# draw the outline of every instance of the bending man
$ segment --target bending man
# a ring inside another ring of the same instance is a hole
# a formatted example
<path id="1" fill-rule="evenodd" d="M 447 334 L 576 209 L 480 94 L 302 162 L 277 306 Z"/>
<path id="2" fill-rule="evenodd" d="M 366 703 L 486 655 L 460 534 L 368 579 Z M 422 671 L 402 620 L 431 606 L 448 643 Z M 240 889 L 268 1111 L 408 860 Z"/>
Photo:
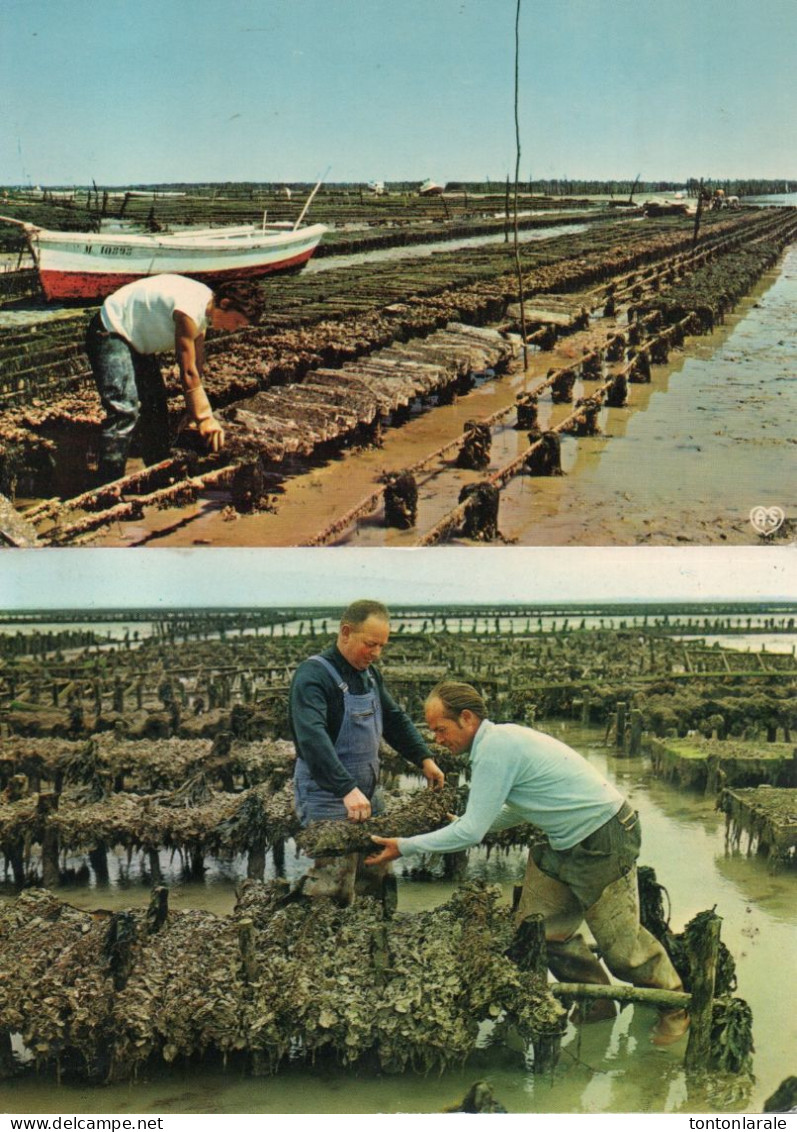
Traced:
<path id="1" fill-rule="evenodd" d="M 169 456 L 169 428 L 166 391 L 156 355 L 171 349 L 175 350 L 186 409 L 185 425 L 195 430 L 209 451 L 218 452 L 224 445 L 224 433 L 213 413 L 202 383 L 205 335 L 208 328 L 232 331 L 248 325 L 259 317 L 263 305 L 253 285 L 233 282 L 215 291 L 198 281 L 171 273 L 137 279 L 108 296 L 89 324 L 86 336 L 86 349 L 105 414 L 101 437 L 97 481 L 98 485 L 123 477 L 133 432 L 140 417 L 142 424 L 141 451 L 148 465 Z"/>
<path id="2" fill-rule="evenodd" d="M 517 918 L 519 923 L 532 912 L 544 915 L 550 970 L 560 981 L 608 984 L 611 980 L 578 931 L 585 919 L 611 972 L 620 979 L 639 986 L 682 990 L 681 980 L 661 944 L 640 924 L 635 862 L 640 848 L 639 817 L 614 787 L 579 754 L 555 738 L 523 726 L 490 722 L 481 695 L 467 683 L 445 682 L 433 689 L 426 702 L 426 720 L 437 741 L 455 755 L 470 753 L 471 773 L 469 800 L 464 814 L 442 830 L 409 838 L 371 838 L 385 848 L 365 862 L 381 866 L 399 856 L 410 857 L 429 852 L 458 852 L 480 843 L 487 833 L 529 821 L 546 835 L 546 842 L 531 848 Z M 661 1011 L 652 1038 L 655 1044 L 669 1044 L 685 1033 L 690 1021 L 685 1011 Z"/>
<path id="3" fill-rule="evenodd" d="M 294 778 L 296 809 L 303 826 L 317 820 L 334 819 L 361 822 L 383 810 L 377 791 L 379 772 L 379 747 L 382 737 L 403 756 L 420 768 L 431 788 L 442 788 L 445 779 L 416 727 L 386 690 L 381 673 L 374 666 L 389 638 L 389 614 L 384 604 L 359 599 L 344 611 L 335 645 L 304 661 L 297 669 L 290 688 L 290 723 L 298 755 Z M 307 894 L 332 895 L 345 904 L 353 900 L 359 854 L 343 858 L 318 858 L 302 889 Z M 360 880 L 367 883 L 367 871 Z"/>

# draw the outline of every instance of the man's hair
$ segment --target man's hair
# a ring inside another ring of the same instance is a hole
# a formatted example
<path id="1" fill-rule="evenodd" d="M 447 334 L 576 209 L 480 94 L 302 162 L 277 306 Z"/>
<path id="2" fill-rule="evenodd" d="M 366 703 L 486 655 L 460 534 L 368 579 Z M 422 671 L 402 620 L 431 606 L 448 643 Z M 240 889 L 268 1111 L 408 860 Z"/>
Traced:
<path id="1" fill-rule="evenodd" d="M 456 720 L 464 710 L 469 710 L 482 721 L 487 715 L 486 705 L 480 693 L 472 686 L 466 683 L 453 681 L 443 681 L 435 686 L 426 698 L 426 705 L 433 699 L 439 699 L 443 706 L 446 717 Z"/>
<path id="2" fill-rule="evenodd" d="M 385 605 L 377 601 L 366 599 L 360 599 L 351 603 L 341 616 L 340 625 L 348 625 L 354 628 L 358 628 L 371 616 L 389 622 L 389 611 Z"/>
<path id="3" fill-rule="evenodd" d="M 244 314 L 252 324 L 257 323 L 264 313 L 266 302 L 263 292 L 257 284 L 249 281 L 240 280 L 223 283 L 213 288 L 216 304 L 220 304 L 221 300 L 227 300 L 228 307 Z"/>

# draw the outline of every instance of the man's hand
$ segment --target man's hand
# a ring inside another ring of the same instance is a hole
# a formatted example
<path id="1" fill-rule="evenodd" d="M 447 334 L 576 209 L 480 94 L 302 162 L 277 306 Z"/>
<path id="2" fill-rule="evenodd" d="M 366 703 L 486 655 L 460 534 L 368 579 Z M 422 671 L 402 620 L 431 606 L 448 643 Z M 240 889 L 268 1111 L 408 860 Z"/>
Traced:
<path id="1" fill-rule="evenodd" d="M 218 452 L 224 447 L 225 435 L 222 427 L 214 417 L 212 416 L 198 422 L 198 430 L 200 435 L 209 451 Z"/>
<path id="2" fill-rule="evenodd" d="M 377 844 L 384 847 L 379 854 L 365 858 L 365 864 L 370 866 L 387 864 L 401 856 L 398 846 L 396 838 L 387 838 L 375 835 L 371 835 L 371 840 Z"/>
<path id="3" fill-rule="evenodd" d="M 431 757 L 423 760 L 421 769 L 424 776 L 427 780 L 428 787 L 434 790 L 442 790 L 445 784 L 445 778 L 444 774 Z"/>
<path id="4" fill-rule="evenodd" d="M 371 804 L 364 794 L 356 787 L 341 799 L 347 811 L 347 819 L 351 821 L 358 822 L 364 821 L 371 816 Z"/>

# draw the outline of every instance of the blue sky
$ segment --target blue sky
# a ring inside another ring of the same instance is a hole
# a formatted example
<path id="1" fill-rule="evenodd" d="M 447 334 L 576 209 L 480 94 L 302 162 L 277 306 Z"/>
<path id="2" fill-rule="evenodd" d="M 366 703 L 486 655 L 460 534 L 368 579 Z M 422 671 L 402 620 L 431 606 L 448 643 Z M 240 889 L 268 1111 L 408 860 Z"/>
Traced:
<path id="1" fill-rule="evenodd" d="M 112 184 L 182 180 L 315 180 L 328 167 L 330 181 L 504 179 L 516 165 L 513 107 L 515 0 L 41 0 L 0 0 L 0 184 Z M 797 94 L 793 58 L 797 32 L 797 1 L 788 0 L 521 0 L 521 176 L 668 179 L 750 176 L 797 178 Z"/>
<path id="2" fill-rule="evenodd" d="M 0 554 L 0 605 L 2 609 L 200 608 L 209 606 L 342 605 L 364 595 L 393 604 L 545 603 L 550 601 L 707 600 L 797 600 L 797 546 L 788 547 L 694 548 L 438 548 L 395 550 L 339 548 L 297 549 L 192 549 L 188 550 L 54 549 L 8 550 Z"/>

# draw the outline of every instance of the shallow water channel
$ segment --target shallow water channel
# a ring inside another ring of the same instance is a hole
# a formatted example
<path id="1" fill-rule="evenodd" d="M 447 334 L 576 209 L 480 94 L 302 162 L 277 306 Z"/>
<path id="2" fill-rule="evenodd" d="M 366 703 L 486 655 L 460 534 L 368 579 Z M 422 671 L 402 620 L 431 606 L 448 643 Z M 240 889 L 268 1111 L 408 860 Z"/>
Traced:
<path id="1" fill-rule="evenodd" d="M 746 855 L 744 837 L 740 851 L 725 850 L 724 817 L 714 810 L 714 798 L 680 790 L 652 776 L 644 759 L 619 759 L 603 745 L 603 730 L 555 721 L 541 726 L 572 744 L 623 790 L 641 814 L 643 833 L 641 864 L 653 866 L 671 901 L 671 927 L 678 933 L 696 913 L 714 907 L 722 920 L 722 938 L 736 961 L 739 995 L 753 1010 L 755 1081 L 747 1089 L 738 1078 L 687 1079 L 682 1065 L 686 1040 L 664 1050 L 652 1047 L 647 1038 L 656 1014 L 650 1007 L 626 1006 L 616 1019 L 567 1029 L 559 1062 L 554 1072 L 535 1077 L 517 1052 L 487 1048 L 477 1051 L 465 1067 L 439 1076 L 382 1075 L 326 1066 L 295 1066 L 271 1078 L 250 1078 L 241 1068 L 195 1067 L 164 1069 L 132 1084 L 93 1088 L 28 1077 L 0 1084 L 0 1110 L 9 1113 L 129 1113 L 190 1114 L 433 1113 L 458 1102 L 477 1079 L 488 1078 L 496 1096 L 510 1113 L 761 1112 L 765 1100 L 794 1069 L 792 1054 L 797 1036 L 797 1020 L 787 988 L 794 985 L 797 968 L 793 944 L 797 912 L 794 871 L 771 872 L 764 860 Z M 231 909 L 242 862 L 237 867 L 210 867 L 203 882 L 183 883 L 175 873 L 169 876 L 171 908 L 201 907 L 222 915 Z M 82 907 L 123 908 L 147 904 L 148 891 L 135 874 L 135 867 L 106 888 L 65 888 L 63 898 Z M 507 903 L 523 872 L 523 853 L 488 857 L 481 851 L 471 854 L 469 873 L 500 885 Z M 454 882 L 399 879 L 399 911 L 430 909 L 448 898 Z M 296 874 L 305 862 L 288 857 L 289 873 Z"/>

